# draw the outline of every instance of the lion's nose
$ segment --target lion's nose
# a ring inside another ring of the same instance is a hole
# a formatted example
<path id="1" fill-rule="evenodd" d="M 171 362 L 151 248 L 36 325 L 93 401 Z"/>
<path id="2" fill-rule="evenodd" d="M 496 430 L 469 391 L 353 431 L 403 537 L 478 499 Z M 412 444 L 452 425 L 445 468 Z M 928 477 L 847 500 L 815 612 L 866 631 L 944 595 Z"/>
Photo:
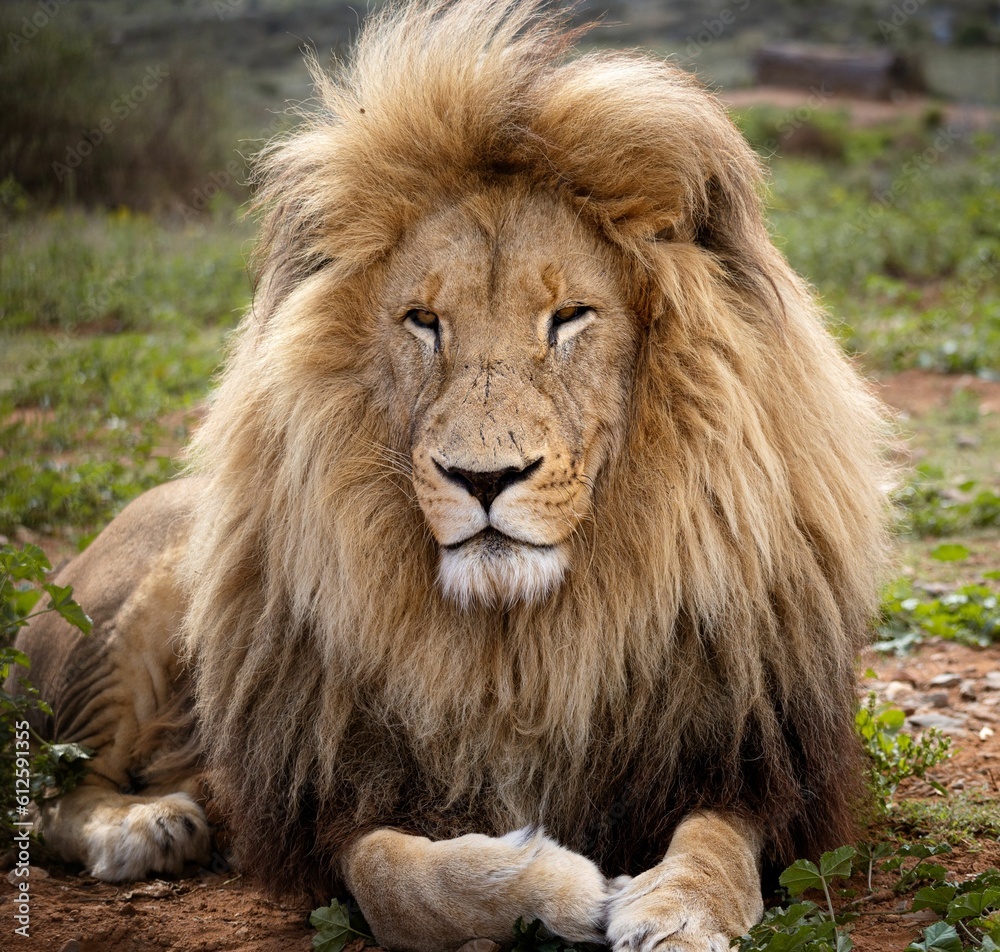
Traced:
<path id="1" fill-rule="evenodd" d="M 522 467 L 512 466 L 496 470 L 480 471 L 444 466 L 435 459 L 434 462 L 440 473 L 450 481 L 464 489 L 480 502 L 487 514 L 493 502 L 507 488 L 530 477 L 541 466 L 542 458 L 540 457 Z"/>

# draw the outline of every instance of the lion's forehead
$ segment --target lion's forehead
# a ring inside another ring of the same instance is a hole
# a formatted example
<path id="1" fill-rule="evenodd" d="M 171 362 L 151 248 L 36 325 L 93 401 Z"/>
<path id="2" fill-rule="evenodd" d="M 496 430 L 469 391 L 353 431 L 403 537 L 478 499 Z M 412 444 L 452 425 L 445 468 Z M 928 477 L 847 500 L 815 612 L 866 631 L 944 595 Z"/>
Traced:
<path id="1" fill-rule="evenodd" d="M 617 291 L 611 249 L 568 204 L 552 196 L 525 195 L 512 191 L 489 189 L 443 209 L 413 225 L 401 243 L 397 259 L 399 266 L 390 273 L 389 297 L 421 303 L 461 323 L 462 330 L 483 329 L 494 341 L 507 330 L 515 330 L 520 322 L 560 303 L 563 296 L 577 292 L 614 298 Z"/>

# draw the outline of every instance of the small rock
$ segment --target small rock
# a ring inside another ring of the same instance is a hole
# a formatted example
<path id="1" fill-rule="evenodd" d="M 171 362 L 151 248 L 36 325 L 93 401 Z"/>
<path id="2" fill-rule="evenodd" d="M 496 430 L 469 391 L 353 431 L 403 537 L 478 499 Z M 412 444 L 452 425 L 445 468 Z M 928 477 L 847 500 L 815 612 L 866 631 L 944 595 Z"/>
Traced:
<path id="1" fill-rule="evenodd" d="M 955 440 L 957 448 L 976 448 L 981 444 L 978 438 L 970 434 L 963 433 L 957 435 Z"/>
<path id="2" fill-rule="evenodd" d="M 963 700 L 970 701 L 976 700 L 977 696 L 977 686 L 975 680 L 963 680 L 960 685 L 960 696 Z"/>
<path id="3" fill-rule="evenodd" d="M 985 687 L 989 690 L 1000 690 L 1000 671 L 991 671 L 986 674 L 984 679 Z"/>
<path id="4" fill-rule="evenodd" d="M 933 692 L 922 696 L 921 701 L 926 706 L 939 709 L 948 707 L 949 703 L 949 695 L 945 692 Z"/>
<path id="5" fill-rule="evenodd" d="M 989 726 L 984 726 L 979 732 L 978 736 L 981 741 L 984 741 L 993 736 L 995 732 Z"/>
<path id="6" fill-rule="evenodd" d="M 468 941 L 464 945 L 460 947 L 459 952 L 498 952 L 500 945 L 493 941 L 485 938 L 481 938 Z"/>
<path id="7" fill-rule="evenodd" d="M 929 682 L 929 687 L 950 688 L 960 684 L 961 680 L 961 676 L 956 673 L 946 672 L 933 677 Z"/>
<path id="8" fill-rule="evenodd" d="M 80 942 L 75 939 L 71 939 L 62 945 L 59 952 L 80 952 Z"/>
<path id="9" fill-rule="evenodd" d="M 908 718 L 911 725 L 921 728 L 935 728 L 945 733 L 959 733 L 964 732 L 965 728 L 964 722 L 956 718 L 938 714 L 917 714 Z"/>
<path id="10" fill-rule="evenodd" d="M 15 868 L 8 873 L 7 878 L 8 882 L 14 886 L 18 886 L 24 883 L 49 878 L 49 874 L 45 869 L 34 866 L 29 866 L 27 876 L 23 875 L 18 875 L 19 869 Z"/>
<path id="11" fill-rule="evenodd" d="M 904 696 L 912 695 L 913 689 L 911 684 L 901 681 L 893 680 L 886 685 L 883 693 L 887 700 L 896 703 Z"/>

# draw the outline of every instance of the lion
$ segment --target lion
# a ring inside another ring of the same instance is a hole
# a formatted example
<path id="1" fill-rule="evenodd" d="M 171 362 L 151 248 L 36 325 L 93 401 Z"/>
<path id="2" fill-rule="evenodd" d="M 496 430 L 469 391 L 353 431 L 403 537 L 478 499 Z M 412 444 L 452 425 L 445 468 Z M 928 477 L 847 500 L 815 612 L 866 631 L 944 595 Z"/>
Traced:
<path id="1" fill-rule="evenodd" d="M 860 788 L 859 747 L 853 731 L 857 653 L 868 637 L 887 549 L 886 414 L 832 338 L 813 294 L 771 243 L 762 214 L 762 165 L 714 97 L 677 67 L 645 54 L 576 51 L 576 35 L 537 0 L 433 0 L 393 7 L 368 21 L 347 65 L 316 78 L 319 107 L 260 156 L 256 185 L 262 220 L 255 294 L 191 452 L 190 475 L 140 497 L 59 576 L 95 618 L 89 640 L 41 618 L 20 639 L 54 714 L 45 731 L 98 749 L 91 772 L 78 790 L 41 808 L 41 830 L 60 854 L 112 882 L 179 870 L 211 856 L 206 797 L 219 808 L 240 869 L 275 892 L 321 897 L 350 892 L 385 948 L 440 952 L 482 936 L 505 944 L 515 919 L 538 920 L 569 941 L 607 942 L 614 950 L 723 950 L 762 915 L 762 871 L 848 841 Z"/>

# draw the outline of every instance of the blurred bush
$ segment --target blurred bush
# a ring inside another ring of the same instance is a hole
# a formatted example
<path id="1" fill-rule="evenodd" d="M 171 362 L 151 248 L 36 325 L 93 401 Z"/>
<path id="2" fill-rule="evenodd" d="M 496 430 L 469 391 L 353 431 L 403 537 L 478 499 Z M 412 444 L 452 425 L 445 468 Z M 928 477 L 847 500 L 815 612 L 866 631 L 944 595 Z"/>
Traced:
<path id="1" fill-rule="evenodd" d="M 115 46 L 103 35 L 75 28 L 71 17 L 61 12 L 33 30 L 21 4 L 0 8 L 0 33 L 6 46 L 0 62 L 0 182 L 16 183 L 34 204 L 65 202 L 109 206 L 124 205 L 142 209 L 204 205 L 204 198 L 224 192 L 239 200 L 244 194 L 242 161 L 234 149 L 238 138 L 219 94 L 219 78 L 206 60 L 175 50 L 141 63 L 117 61 Z"/>

